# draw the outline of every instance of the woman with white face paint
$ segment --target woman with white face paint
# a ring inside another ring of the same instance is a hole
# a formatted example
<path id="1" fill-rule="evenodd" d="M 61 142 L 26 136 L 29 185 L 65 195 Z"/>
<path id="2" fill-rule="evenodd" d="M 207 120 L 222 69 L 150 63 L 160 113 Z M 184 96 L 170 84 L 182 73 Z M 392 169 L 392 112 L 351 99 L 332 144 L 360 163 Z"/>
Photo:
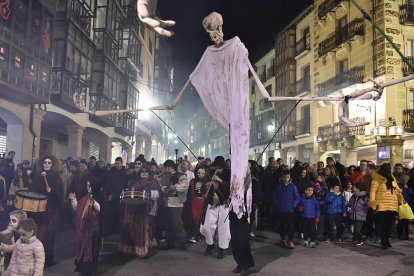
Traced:
<path id="1" fill-rule="evenodd" d="M 149 254 L 150 249 L 157 246 L 157 242 L 155 236 L 155 220 L 157 205 L 157 200 L 159 196 L 159 184 L 155 181 L 148 165 L 144 164 L 139 168 L 138 173 L 139 178 L 135 182 L 131 184 L 129 188 L 132 188 L 136 191 L 145 192 L 149 194 L 150 198 L 149 197 L 150 202 L 146 204 L 135 205 L 129 204 L 126 206 L 124 219 L 122 227 L 122 244 L 121 251 L 128 254 L 132 254 L 142 258 L 147 258 Z"/>
<path id="2" fill-rule="evenodd" d="M 71 201 L 72 208 L 75 212 L 75 238 L 76 250 L 75 263 L 76 267 L 75 271 L 83 274 L 81 275 L 94 275 L 97 271 L 99 252 L 101 241 L 99 231 L 99 224 L 100 204 L 95 200 L 95 196 L 97 193 L 96 187 L 92 188 L 91 183 L 87 181 L 86 186 L 87 194 L 85 195 L 78 201 L 75 193 L 69 193 L 69 198 Z"/>
<path id="3" fill-rule="evenodd" d="M 54 155 L 43 155 L 37 162 L 37 167 L 41 169 L 35 173 L 37 174 L 29 188 L 29 191 L 48 196 L 46 211 L 39 213 L 31 213 L 28 215 L 34 219 L 38 227 L 38 236 L 40 240 L 44 245 L 46 261 L 45 262 L 46 267 L 54 265 L 53 256 L 53 250 L 55 238 L 55 235 L 59 225 L 59 215 L 63 206 L 63 183 L 59 174 L 60 170 L 60 162 Z"/>

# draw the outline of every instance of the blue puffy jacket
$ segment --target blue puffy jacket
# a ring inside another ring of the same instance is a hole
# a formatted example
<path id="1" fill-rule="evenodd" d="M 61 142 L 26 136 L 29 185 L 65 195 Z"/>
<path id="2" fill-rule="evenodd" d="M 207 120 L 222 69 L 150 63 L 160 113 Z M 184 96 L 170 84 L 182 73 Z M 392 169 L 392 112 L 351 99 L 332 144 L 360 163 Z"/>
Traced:
<path id="1" fill-rule="evenodd" d="M 295 209 L 298 205 L 300 200 L 300 196 L 297 189 L 295 185 L 290 181 L 287 185 L 281 182 L 277 185 L 274 191 L 273 198 L 273 202 L 276 209 L 280 212 L 293 213 Z"/>
<path id="2" fill-rule="evenodd" d="M 327 205 L 327 214 L 333 214 L 342 213 L 346 213 L 347 210 L 346 210 L 344 198 L 342 195 L 342 194 L 337 195 L 333 192 L 329 192 L 326 197 L 325 201 Z"/>
<path id="3" fill-rule="evenodd" d="M 316 199 L 315 196 L 307 197 L 306 195 L 300 198 L 299 208 L 302 209 L 303 207 L 302 217 L 305 218 L 315 218 L 320 217 L 320 208 L 319 203 Z"/>

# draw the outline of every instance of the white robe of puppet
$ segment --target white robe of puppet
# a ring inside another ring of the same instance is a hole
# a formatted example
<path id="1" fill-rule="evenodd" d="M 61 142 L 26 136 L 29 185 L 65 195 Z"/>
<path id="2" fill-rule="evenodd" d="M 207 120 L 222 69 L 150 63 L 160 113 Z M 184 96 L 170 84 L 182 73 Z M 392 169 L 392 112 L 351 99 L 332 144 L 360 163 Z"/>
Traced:
<path id="1" fill-rule="evenodd" d="M 231 161 L 231 199 L 232 209 L 240 219 L 246 212 L 250 216 L 252 198 L 251 187 L 251 183 L 244 183 L 248 169 L 249 135 L 249 95 L 248 66 L 246 60 L 248 53 L 247 49 L 237 36 L 229 40 L 225 41 L 221 47 L 217 48 L 213 45 L 208 47 L 205 51 L 195 70 L 190 76 L 191 83 L 196 89 L 204 105 L 213 119 L 217 120 L 223 127 L 230 131 Z M 246 202 L 247 208 L 244 204 L 244 194 L 245 186 L 248 187 Z"/>

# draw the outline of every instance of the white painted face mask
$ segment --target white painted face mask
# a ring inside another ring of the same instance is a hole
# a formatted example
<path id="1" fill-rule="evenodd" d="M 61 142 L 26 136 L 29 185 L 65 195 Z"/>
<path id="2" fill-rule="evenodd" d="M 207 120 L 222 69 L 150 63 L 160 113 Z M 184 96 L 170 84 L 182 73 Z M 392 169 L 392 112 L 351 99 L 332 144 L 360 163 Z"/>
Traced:
<path id="1" fill-rule="evenodd" d="M 141 178 L 148 178 L 149 177 L 149 173 L 147 172 L 142 172 L 141 174 Z"/>
<path id="2" fill-rule="evenodd" d="M 92 189 L 89 181 L 87 181 L 87 191 L 90 195 L 92 193 Z"/>
<path id="3" fill-rule="evenodd" d="M 46 158 L 43 162 L 43 167 L 45 171 L 49 171 L 51 169 L 52 165 L 52 160 Z"/>
<path id="4" fill-rule="evenodd" d="M 12 215 L 10 217 L 9 226 L 8 228 L 13 231 L 16 231 L 19 224 L 19 220 L 16 216 Z"/>

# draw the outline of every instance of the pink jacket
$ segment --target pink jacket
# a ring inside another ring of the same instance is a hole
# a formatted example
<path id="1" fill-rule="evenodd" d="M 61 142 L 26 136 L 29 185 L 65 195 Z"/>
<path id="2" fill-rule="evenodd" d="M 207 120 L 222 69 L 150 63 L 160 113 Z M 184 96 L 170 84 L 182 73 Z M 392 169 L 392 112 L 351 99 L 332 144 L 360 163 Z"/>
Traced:
<path id="1" fill-rule="evenodd" d="M 45 256 L 43 244 L 33 235 L 26 243 L 22 243 L 20 239 L 16 242 L 13 252 L 11 260 L 6 273 L 7 276 L 24 276 L 28 275 L 33 276 L 42 276 L 44 268 Z"/>

